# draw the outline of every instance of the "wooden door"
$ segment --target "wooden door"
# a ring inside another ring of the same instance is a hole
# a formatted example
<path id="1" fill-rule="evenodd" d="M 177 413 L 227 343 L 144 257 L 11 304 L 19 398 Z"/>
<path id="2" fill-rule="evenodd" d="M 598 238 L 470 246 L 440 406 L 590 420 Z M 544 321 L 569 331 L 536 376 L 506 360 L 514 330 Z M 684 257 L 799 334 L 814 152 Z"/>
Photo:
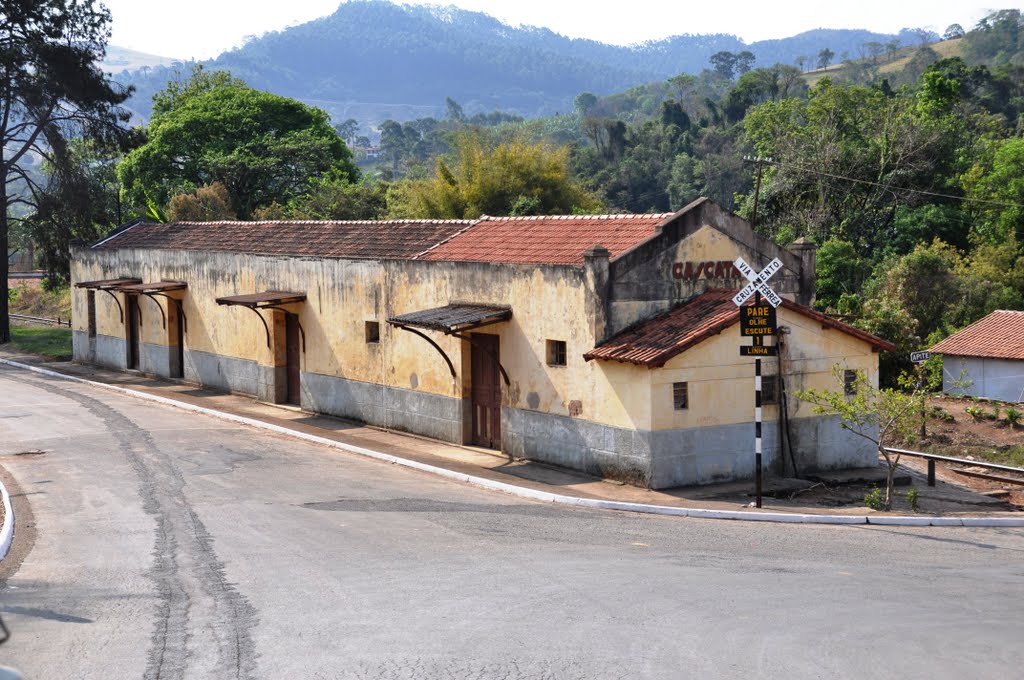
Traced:
<path id="1" fill-rule="evenodd" d="M 127 351 L 127 368 L 136 370 L 139 369 L 140 359 L 140 333 L 141 317 L 138 303 L 138 299 L 136 295 L 126 295 L 126 338 L 128 346 Z"/>
<path id="2" fill-rule="evenodd" d="M 182 303 L 168 300 L 168 316 L 173 315 L 176 338 L 176 363 L 171 377 L 180 378 L 184 378 L 184 326 L 181 311 L 178 305 Z"/>
<path id="3" fill-rule="evenodd" d="M 297 316 L 291 313 L 285 313 L 286 325 L 286 358 L 287 390 L 286 403 L 301 405 L 300 384 L 300 335 Z"/>
<path id="4" fill-rule="evenodd" d="M 499 336 L 490 334 L 473 334 L 473 341 L 471 345 L 471 392 L 473 444 L 489 448 L 501 449 L 501 380 L 498 368 L 499 352 Z"/>

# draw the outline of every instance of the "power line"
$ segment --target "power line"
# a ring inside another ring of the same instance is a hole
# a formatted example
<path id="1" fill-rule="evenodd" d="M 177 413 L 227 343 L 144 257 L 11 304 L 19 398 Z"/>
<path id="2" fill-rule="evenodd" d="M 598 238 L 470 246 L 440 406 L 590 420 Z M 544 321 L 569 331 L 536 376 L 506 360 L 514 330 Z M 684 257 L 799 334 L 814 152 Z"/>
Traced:
<path id="1" fill-rule="evenodd" d="M 776 166 L 793 168 L 798 171 L 844 181 L 876 187 L 892 192 L 900 191 L 935 197 L 975 203 L 980 203 L 1003 207 L 1012 207 L 1024 209 L 1024 204 L 986 199 L 974 198 L 910 188 L 893 188 L 880 183 L 809 168 L 790 163 L 782 163 L 769 159 L 757 159 L 761 162 Z"/>

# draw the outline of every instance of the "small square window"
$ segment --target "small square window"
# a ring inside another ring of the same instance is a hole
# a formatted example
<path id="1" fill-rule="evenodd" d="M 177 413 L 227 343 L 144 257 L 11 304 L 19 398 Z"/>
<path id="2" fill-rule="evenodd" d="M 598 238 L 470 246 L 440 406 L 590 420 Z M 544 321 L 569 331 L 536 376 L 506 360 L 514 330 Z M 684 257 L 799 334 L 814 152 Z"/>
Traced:
<path id="1" fill-rule="evenodd" d="M 675 410 L 683 410 L 688 409 L 688 382 L 675 382 L 673 385 L 673 404 Z"/>
<path id="2" fill-rule="evenodd" d="M 844 393 L 846 395 L 852 395 L 856 394 L 857 372 L 854 370 L 845 370 L 843 375 Z"/>
<path id="3" fill-rule="evenodd" d="M 380 339 L 380 333 L 379 322 L 375 321 L 365 321 L 365 339 L 366 343 L 379 343 Z"/>
<path id="4" fill-rule="evenodd" d="M 776 375 L 762 376 L 761 389 L 761 401 L 762 405 L 769 404 L 778 404 L 778 380 Z"/>
<path id="5" fill-rule="evenodd" d="M 553 366 L 565 366 L 567 363 L 567 347 L 565 341 L 555 340 L 547 340 L 546 344 L 547 364 Z"/>

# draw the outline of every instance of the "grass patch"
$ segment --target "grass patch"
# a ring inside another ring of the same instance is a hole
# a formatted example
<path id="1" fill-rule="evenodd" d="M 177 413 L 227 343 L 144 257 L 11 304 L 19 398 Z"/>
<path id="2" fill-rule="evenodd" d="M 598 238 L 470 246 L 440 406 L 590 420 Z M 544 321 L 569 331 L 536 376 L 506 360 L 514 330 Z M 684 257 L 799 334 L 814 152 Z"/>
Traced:
<path id="1" fill-rule="evenodd" d="M 1024 445 L 1017 445 L 1009 449 L 1002 451 L 988 451 L 983 457 L 988 462 L 1015 467 L 1024 468 Z"/>
<path id="2" fill-rule="evenodd" d="M 66 361 L 72 359 L 72 334 L 70 329 L 56 328 L 36 328 L 11 326 L 11 344 L 21 350 L 27 352 L 42 355 L 60 361 Z"/>

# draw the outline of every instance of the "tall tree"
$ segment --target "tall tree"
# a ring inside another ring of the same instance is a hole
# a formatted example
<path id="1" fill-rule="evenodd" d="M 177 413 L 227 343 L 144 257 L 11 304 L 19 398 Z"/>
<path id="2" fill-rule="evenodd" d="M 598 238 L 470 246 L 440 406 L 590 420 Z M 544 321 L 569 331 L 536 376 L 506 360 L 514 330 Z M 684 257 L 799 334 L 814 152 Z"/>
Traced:
<path id="1" fill-rule="evenodd" d="M 831 63 L 836 54 L 827 47 L 819 51 L 817 65 L 819 69 L 826 69 Z"/>
<path id="2" fill-rule="evenodd" d="M 434 178 L 422 181 L 406 181 L 393 184 L 388 196 L 388 210 L 394 218 L 476 218 L 483 214 L 495 215 L 567 214 L 577 211 L 587 212 L 599 209 L 601 203 L 570 176 L 567 151 L 566 147 L 554 147 L 545 143 L 532 143 L 520 138 L 505 140 L 489 139 L 481 130 L 465 129 L 455 135 L 453 156 L 437 160 Z"/>
<path id="3" fill-rule="evenodd" d="M 0 270 L 0 344 L 10 339 L 8 311 L 7 264 L 8 234 L 12 220 L 33 212 L 47 190 L 29 169 L 40 157 L 58 165 L 65 162 L 67 140 L 76 136 L 104 139 L 118 138 L 129 115 L 119 107 L 131 92 L 113 84 L 98 66 L 104 56 L 109 35 L 110 13 L 104 6 L 87 0 L 4 0 L 0 10 L 0 199 L 3 209 L 0 219 L 0 248 L 3 254 Z"/>
<path id="4" fill-rule="evenodd" d="M 153 205 L 164 207 L 175 194 L 220 182 L 227 188 L 234 212 L 242 219 L 248 219 L 256 208 L 277 202 L 283 203 L 307 190 L 311 180 L 326 173 L 354 179 L 359 175 L 350 153 L 323 111 L 297 101 L 230 82 L 213 86 L 179 100 L 173 108 L 154 117 L 149 126 L 147 143 L 129 153 L 118 169 L 127 196 L 138 207 Z"/>

